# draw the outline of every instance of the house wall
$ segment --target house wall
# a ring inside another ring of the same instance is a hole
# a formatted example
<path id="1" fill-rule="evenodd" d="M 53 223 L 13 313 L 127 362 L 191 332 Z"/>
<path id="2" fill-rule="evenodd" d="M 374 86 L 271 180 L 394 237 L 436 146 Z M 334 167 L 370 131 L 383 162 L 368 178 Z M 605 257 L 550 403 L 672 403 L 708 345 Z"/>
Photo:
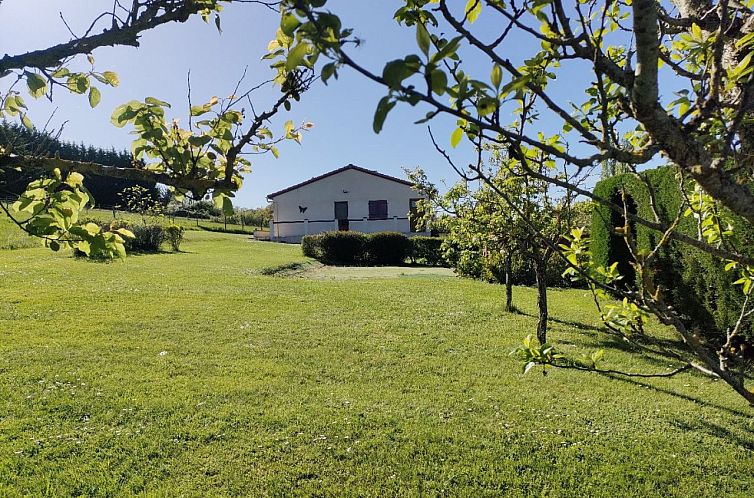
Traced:
<path id="1" fill-rule="evenodd" d="M 273 221 L 271 225 L 271 234 L 274 240 L 298 242 L 303 235 L 338 229 L 338 224 L 335 219 L 334 206 L 335 201 L 348 201 L 349 230 L 369 233 L 380 231 L 396 231 L 406 233 L 411 232 L 408 217 L 410 199 L 422 197 L 409 186 L 355 170 L 346 170 L 277 196 L 272 199 L 273 207 Z M 368 204 L 369 200 L 386 200 L 388 205 L 388 220 L 368 220 L 369 214 Z M 304 214 L 300 212 L 299 206 L 307 208 Z"/>

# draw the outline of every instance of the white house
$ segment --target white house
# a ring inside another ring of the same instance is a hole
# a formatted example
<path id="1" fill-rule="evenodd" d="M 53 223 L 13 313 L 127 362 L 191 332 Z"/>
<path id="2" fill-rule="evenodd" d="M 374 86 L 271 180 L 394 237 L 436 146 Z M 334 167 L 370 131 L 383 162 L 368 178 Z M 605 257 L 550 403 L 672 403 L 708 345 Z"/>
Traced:
<path id="1" fill-rule="evenodd" d="M 411 182 L 350 164 L 343 167 L 268 195 L 268 200 L 272 202 L 273 218 L 270 224 L 270 236 L 272 240 L 283 242 L 299 242 L 304 235 L 334 230 L 349 230 L 363 232 L 394 231 L 408 234 L 418 234 L 421 227 L 417 227 L 416 217 L 409 214 L 416 211 L 416 202 L 424 197 L 413 190 Z"/>

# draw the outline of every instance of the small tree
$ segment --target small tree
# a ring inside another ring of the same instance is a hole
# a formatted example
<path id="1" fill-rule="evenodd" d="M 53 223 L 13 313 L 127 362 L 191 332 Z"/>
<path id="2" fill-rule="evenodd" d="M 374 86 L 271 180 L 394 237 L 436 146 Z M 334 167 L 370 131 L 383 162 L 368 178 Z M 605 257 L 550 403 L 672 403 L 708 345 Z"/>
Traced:
<path id="1" fill-rule="evenodd" d="M 478 258 L 481 264 L 497 272 L 501 265 L 506 290 L 505 311 L 513 311 L 513 260 L 517 259 L 529 262 L 534 269 L 537 289 L 539 317 L 537 327 L 537 337 L 542 343 L 546 342 L 548 315 L 547 293 L 548 267 L 554 254 L 553 248 L 570 219 L 571 195 L 566 191 L 561 198 L 555 198 L 551 184 L 521 174 L 521 161 L 507 156 L 503 151 L 493 147 L 488 149 L 492 155 L 485 173 L 491 182 L 481 182 L 477 189 L 469 188 L 471 183 L 481 179 L 481 171 L 475 176 L 465 175 L 465 179 L 441 196 L 435 186 L 429 183 L 423 171 L 417 170 L 410 175 L 420 191 L 425 194 L 434 208 L 453 215 L 448 221 L 450 230 L 445 245 L 462 253 L 455 258 L 457 266 L 468 262 L 471 257 Z M 543 155 L 531 154 L 525 160 L 539 165 L 533 167 L 546 170 L 554 167 L 554 161 Z M 552 244 L 542 245 L 538 237 L 548 237 Z"/>

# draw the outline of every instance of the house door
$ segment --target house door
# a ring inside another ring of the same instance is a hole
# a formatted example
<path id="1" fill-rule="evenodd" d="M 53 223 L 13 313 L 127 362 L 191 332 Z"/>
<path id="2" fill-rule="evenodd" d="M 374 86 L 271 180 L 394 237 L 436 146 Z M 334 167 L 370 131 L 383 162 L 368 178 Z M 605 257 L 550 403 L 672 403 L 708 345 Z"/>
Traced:
<path id="1" fill-rule="evenodd" d="M 349 231 L 348 208 L 348 201 L 336 201 L 334 204 L 334 208 L 335 218 L 338 223 L 338 230 L 343 231 Z"/>

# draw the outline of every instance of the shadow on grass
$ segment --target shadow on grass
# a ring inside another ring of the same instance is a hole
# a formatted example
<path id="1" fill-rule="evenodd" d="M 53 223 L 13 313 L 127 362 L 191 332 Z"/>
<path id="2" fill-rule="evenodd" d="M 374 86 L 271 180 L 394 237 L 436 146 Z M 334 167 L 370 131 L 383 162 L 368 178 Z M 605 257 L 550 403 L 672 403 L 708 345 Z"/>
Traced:
<path id="1" fill-rule="evenodd" d="M 574 321 L 550 317 L 547 321 L 575 329 L 576 333 L 586 335 L 591 339 L 586 346 L 620 351 L 633 354 L 641 354 L 649 361 L 655 363 L 663 363 L 669 360 L 678 360 L 677 353 L 685 350 L 685 345 L 682 340 L 665 339 L 647 336 L 638 339 L 643 339 L 641 343 L 636 343 L 625 340 L 623 337 L 604 326 L 597 326 Z M 513 313 L 537 319 L 536 315 L 526 313 L 515 309 Z M 668 351 L 656 350 L 651 353 L 641 346 L 652 348 L 661 348 Z"/>
<path id="2" fill-rule="evenodd" d="M 713 408 L 727 413 L 734 416 L 745 418 L 747 422 L 751 419 L 754 412 L 747 412 L 737 409 L 721 405 L 708 400 L 703 399 L 669 389 L 653 385 L 643 381 L 612 374 L 600 374 L 609 378 L 639 387 L 642 387 L 663 394 L 668 395 L 694 403 L 704 407 Z"/>
<path id="3" fill-rule="evenodd" d="M 728 441 L 732 441 L 748 451 L 754 450 L 754 432 L 742 426 L 738 426 L 746 435 L 744 436 L 737 434 L 729 429 L 720 425 L 704 420 L 699 420 L 695 423 L 691 423 L 679 419 L 675 419 L 673 424 L 677 427 L 685 431 L 698 432 L 704 432 L 714 437 Z M 751 415 L 740 415 L 749 419 Z"/>

